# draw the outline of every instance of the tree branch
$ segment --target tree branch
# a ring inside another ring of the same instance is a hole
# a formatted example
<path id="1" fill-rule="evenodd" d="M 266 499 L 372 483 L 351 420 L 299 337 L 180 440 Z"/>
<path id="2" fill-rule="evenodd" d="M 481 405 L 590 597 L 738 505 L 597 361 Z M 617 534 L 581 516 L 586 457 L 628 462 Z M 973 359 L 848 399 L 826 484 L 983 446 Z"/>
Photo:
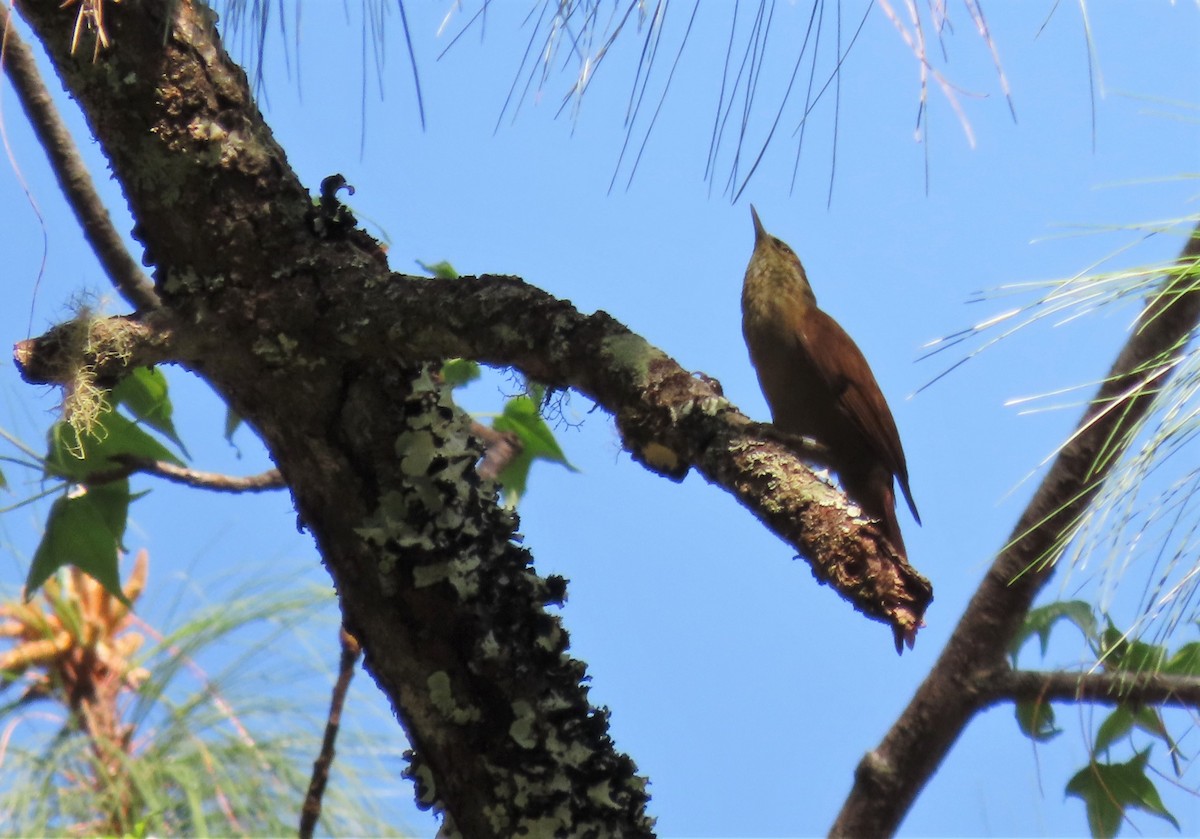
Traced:
<path id="1" fill-rule="evenodd" d="M 928 581 L 892 549 L 880 530 L 842 492 L 817 475 L 804 459 L 821 460 L 821 447 L 750 420 L 725 399 L 718 384 L 707 376 L 695 375 L 604 312 L 584 316 L 571 305 L 514 277 L 486 276 L 440 280 L 394 275 L 381 295 L 362 283 L 340 285 L 329 317 L 348 319 L 332 332 L 354 331 L 356 352 L 393 354 L 406 362 L 464 356 L 497 366 L 513 366 L 547 386 L 577 389 L 613 415 L 626 450 L 650 470 L 679 481 L 694 467 L 707 480 L 727 491 L 809 562 L 815 578 L 829 585 L 865 615 L 891 626 L 898 646 L 913 640 L 933 595 Z"/>
<path id="2" fill-rule="evenodd" d="M 464 835 L 649 835 L 646 786 L 632 760 L 612 745 L 606 711 L 588 701 L 586 667 L 569 655 L 567 632 L 549 607 L 563 602 L 565 581 L 533 573 L 530 554 L 513 542 L 516 520 L 496 503 L 495 486 L 475 473 L 482 452 L 466 417 L 422 360 L 461 356 L 518 366 L 541 382 L 578 388 L 613 412 L 626 445 L 638 460 L 665 476 L 680 480 L 691 467 L 729 491 L 812 561 L 813 573 L 910 640 L 931 597 L 927 581 L 895 557 L 876 525 L 854 517 L 858 509 L 778 441 L 762 439 L 720 393 L 602 312 L 589 316 L 515 279 L 436 281 L 388 274 L 378 244 L 360 230 L 313 224 L 313 203 L 253 102 L 244 72 L 229 60 L 202 5 L 161 1 L 106 5 L 105 27 L 112 45 L 93 62 L 71 55 L 72 13 L 53 3 L 18 0 L 17 7 L 30 23 L 96 133 L 133 212 L 170 328 L 166 335 L 148 329 L 147 347 L 203 376 L 261 436 L 291 490 L 301 523 L 312 533 L 337 589 L 346 627 L 362 644 L 367 668 L 391 701 L 415 748 L 409 770 L 421 805 L 446 811 Z M 54 374 L 56 351 L 77 362 L 90 345 L 65 332 L 60 340 L 25 343 L 24 373 Z M 113 356 L 113 376 L 122 362 L 153 355 Z"/>
<path id="3" fill-rule="evenodd" d="M 817 581 L 831 586 L 860 612 L 891 627 L 897 648 L 913 643 L 933 594 L 929 582 L 893 549 L 880 530 L 841 491 L 816 474 L 805 459 L 822 460 L 822 447 L 749 419 L 723 397 L 718 383 L 705 376 L 696 376 L 604 312 L 584 316 L 571 305 L 513 277 L 488 276 L 438 280 L 393 274 L 385 285 L 354 274 L 325 283 L 326 311 L 313 336 L 318 347 L 345 346 L 344 335 L 353 335 L 353 345 L 343 349 L 355 362 L 408 363 L 463 356 L 498 366 L 514 366 L 547 386 L 577 389 L 613 415 L 627 450 L 649 470 L 678 481 L 692 468 L 729 493 L 808 561 Z M 33 373 L 71 369 L 32 348 L 24 353 L 21 367 L 27 381 L 56 381 Z M 47 336 L 22 343 L 61 352 L 65 342 Z M 143 364 L 146 357 L 135 351 L 129 365 Z M 321 358 L 332 359 L 331 349 L 323 349 Z"/>
<path id="4" fill-rule="evenodd" d="M 42 79 L 32 53 L 12 26 L 7 5 L 0 5 L 0 29 L 3 33 L 2 63 L 65 196 L 83 229 L 84 234 L 113 285 L 131 305 L 138 309 L 148 310 L 159 306 L 160 302 L 152 283 L 133 259 L 126 248 L 94 186 L 91 176 Z"/>
<path id="5" fill-rule="evenodd" d="M 312 202 L 255 105 L 244 73 L 228 58 L 203 5 L 159 0 L 106 5 L 105 26 L 111 45 L 93 62 L 72 55 L 73 11 L 52 3 L 17 0 L 17 8 L 46 46 L 57 71 L 86 115 L 123 189 L 155 272 L 156 289 L 174 320 L 170 358 L 203 376 L 262 438 L 292 491 L 300 522 L 312 533 L 336 586 L 346 628 L 361 642 L 366 667 L 392 703 L 414 747 L 407 774 L 415 781 L 419 805 L 448 813 L 464 835 L 650 835 L 646 783 L 608 735 L 608 713 L 588 702 L 585 665 L 568 655 L 568 634 L 550 608 L 565 597 L 564 580 L 537 576 L 529 553 L 513 541 L 516 519 L 497 504 L 495 483 L 481 480 L 474 469 L 483 453 L 466 417 L 428 367 L 358 352 L 356 331 L 330 315 L 348 285 L 379 297 L 390 282 L 378 244 L 358 230 L 314 225 Z"/>
<path id="6" fill-rule="evenodd" d="M 271 469 L 256 475 L 242 477 L 185 468 L 169 462 L 130 455 L 115 455 L 111 459 L 120 463 L 121 468 L 89 475 L 87 484 L 101 484 L 126 478 L 135 473 L 142 473 L 157 476 L 172 482 L 199 489 L 230 493 L 261 492 L 287 488 L 278 469 Z"/>
<path id="7" fill-rule="evenodd" d="M 310 783 L 302 809 L 298 835 L 304 839 L 311 839 L 320 816 L 322 797 L 328 782 L 330 768 L 334 759 L 336 738 L 340 729 L 340 721 L 345 701 L 356 665 L 361 656 L 361 650 L 357 641 L 342 627 L 339 631 L 340 652 L 338 674 L 332 693 L 326 727 L 320 752 L 314 764 Z"/>
<path id="8" fill-rule="evenodd" d="M 1200 708 L 1200 679 L 1156 673 L 1138 673 L 1116 672 L 1089 673 L 1049 672 L 1016 670 L 996 674 L 988 688 L 992 702 L 1005 700 L 1018 701 L 1083 701 L 1107 705 L 1127 703 L 1162 705 L 1189 708 Z"/>
<path id="9" fill-rule="evenodd" d="M 1200 318 L 1199 278 L 1192 276 L 1179 287 L 1167 285 L 1148 302 L 1125 345 L 1081 419 L 1076 434 L 1065 444 L 979 587 L 936 664 L 880 744 L 859 765 L 852 790 L 830 832 L 835 836 L 891 835 L 970 719 L 989 701 L 988 687 L 1008 669 L 1005 653 L 1037 594 L 1053 574 L 1054 564 L 1092 500 L 1138 428 Z M 1181 264 L 1200 261 L 1200 230 L 1198 226 L 1182 250 Z"/>
<path id="10" fill-rule="evenodd" d="M 69 321 L 54 327 L 42 336 L 19 341 L 14 346 L 13 358 L 23 379 L 28 383 L 71 385 L 83 368 L 94 381 L 114 384 L 134 369 L 176 360 L 175 333 L 172 315 L 164 309 L 126 317 L 99 317 L 84 313 Z"/>

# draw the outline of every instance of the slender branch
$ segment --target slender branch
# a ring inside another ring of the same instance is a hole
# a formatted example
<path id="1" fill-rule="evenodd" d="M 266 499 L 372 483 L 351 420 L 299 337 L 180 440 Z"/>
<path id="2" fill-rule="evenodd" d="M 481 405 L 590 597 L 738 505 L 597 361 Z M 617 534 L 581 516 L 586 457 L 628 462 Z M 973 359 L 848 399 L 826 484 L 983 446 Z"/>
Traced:
<path id="1" fill-rule="evenodd" d="M 11 21 L 7 5 L 0 3 L 0 29 L 3 33 L 2 64 L 42 147 L 48 156 L 51 167 L 95 254 L 115 287 L 130 304 L 141 310 L 157 308 L 160 302 L 152 282 L 132 258 L 94 186 L 91 176 L 42 79 L 32 52 L 19 36 Z"/>
<path id="2" fill-rule="evenodd" d="M 314 764 L 311 780 L 302 809 L 299 834 L 302 839 L 311 839 L 320 816 L 322 798 L 328 781 L 329 771 L 335 756 L 335 743 L 340 727 L 340 719 L 352 677 L 361 652 L 358 642 L 343 626 L 339 632 L 341 650 L 338 677 L 334 686 L 321 750 Z"/>
<path id="3" fill-rule="evenodd" d="M 126 478 L 133 474 L 142 473 L 157 476 L 172 482 L 200 489 L 230 493 L 259 492 L 283 489 L 286 485 L 279 470 L 274 468 L 252 476 L 241 477 L 185 468 L 167 461 L 129 455 L 114 455 L 111 459 L 122 464 L 119 468 L 89 475 L 87 484 L 101 484 Z"/>
<path id="4" fill-rule="evenodd" d="M 1193 282 L 1170 288 L 1171 280 L 1149 301 L 1131 335 L 1081 419 L 1077 431 L 1063 447 L 971 601 L 936 664 L 882 742 L 858 766 L 854 786 L 830 832 L 838 836 L 872 836 L 893 834 L 911 805 L 974 714 L 993 699 L 987 688 L 1008 668 L 1005 652 L 1036 596 L 1053 574 L 1054 564 L 1089 505 L 1151 407 L 1200 318 L 1200 292 Z M 1200 225 L 1183 248 L 1180 263 L 1200 261 Z M 1160 373 L 1152 387 L 1140 386 Z"/>
<path id="5" fill-rule="evenodd" d="M 1194 708 L 1200 708 L 1200 679 L 1156 673 L 1109 672 L 1080 674 L 1060 671 L 1048 672 L 1016 670 L 997 674 L 990 686 L 993 701 L 1009 700 L 1018 701 L 1083 701 L 1114 706 L 1126 702 Z"/>

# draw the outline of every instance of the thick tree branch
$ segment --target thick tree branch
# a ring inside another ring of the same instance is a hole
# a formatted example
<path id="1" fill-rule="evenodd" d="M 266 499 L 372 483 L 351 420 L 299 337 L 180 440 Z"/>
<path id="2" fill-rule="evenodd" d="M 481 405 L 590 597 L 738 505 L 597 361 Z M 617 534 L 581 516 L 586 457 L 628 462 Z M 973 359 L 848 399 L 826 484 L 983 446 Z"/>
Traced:
<path id="1" fill-rule="evenodd" d="M 645 783 L 608 737 L 607 714 L 588 703 L 585 667 L 567 654 L 567 634 L 545 607 L 562 602 L 564 582 L 532 573 L 530 556 L 512 542 L 516 521 L 496 504 L 496 488 L 475 473 L 482 451 L 466 417 L 421 361 L 459 355 L 517 367 L 552 385 L 576 387 L 609 409 L 634 457 L 675 480 L 692 468 L 727 489 L 810 560 L 817 578 L 834 586 L 866 613 L 891 625 L 898 639 L 912 639 L 930 597 L 928 583 L 894 555 L 874 524 L 854 518 L 857 509 L 778 440 L 767 440 L 706 381 L 698 379 L 603 312 L 588 316 L 515 279 L 436 281 L 388 275 L 378 244 L 359 231 L 315 222 L 312 202 L 252 101 L 245 76 L 225 55 L 205 10 L 196 3 L 164 1 L 106 5 L 105 29 L 112 45 L 94 61 L 71 54 L 72 10 L 28 0 L 18 3 L 88 120 L 123 187 L 154 274 L 165 329 L 150 328 L 151 318 L 112 319 L 141 335 L 134 348 L 85 362 L 116 377 L 122 363 L 169 359 L 202 375 L 263 438 L 293 495 L 301 521 L 313 534 L 338 589 L 345 625 L 363 645 L 366 666 L 391 700 L 415 748 L 411 768 L 420 803 L 447 811 L 465 835 L 648 835 Z M 23 344 L 23 371 L 32 378 L 57 381 L 56 353 L 76 364 L 92 350 L 74 331 Z"/>
<path id="2" fill-rule="evenodd" d="M 784 440 L 773 430 L 751 421 L 724 398 L 713 379 L 694 375 L 603 311 L 584 316 L 571 305 L 512 277 L 483 276 L 445 280 L 413 279 L 395 275 L 381 297 L 362 287 L 343 287 L 329 316 L 354 319 L 338 331 L 354 333 L 356 352 L 391 352 L 408 361 L 461 356 L 500 366 L 514 366 L 542 383 L 579 390 L 614 415 L 626 448 L 649 469 L 678 481 L 693 467 L 709 481 L 727 490 L 808 561 L 818 580 L 831 586 L 863 613 L 892 627 L 897 643 L 913 640 L 933 594 L 929 582 L 893 551 L 875 523 L 859 518 L 859 509 L 795 455 L 795 448 L 820 461 L 820 447 Z"/>
<path id="3" fill-rule="evenodd" d="M 345 287 L 373 286 L 379 295 L 389 282 L 377 243 L 356 230 L 315 224 L 312 203 L 253 103 L 245 75 L 225 54 L 206 9 L 196 3 L 167 0 L 105 5 L 105 27 L 111 45 L 95 61 L 72 54 L 73 10 L 30 0 L 16 5 L 46 47 L 61 77 L 82 108 L 126 195 L 155 274 L 156 290 L 173 319 L 169 358 L 203 375 L 262 437 L 292 492 L 301 522 L 312 532 L 337 587 L 346 627 L 362 644 L 367 668 L 392 702 L 415 749 L 409 766 L 420 804 L 447 812 L 464 835 L 649 835 L 645 782 L 609 738 L 607 712 L 588 703 L 585 667 L 567 654 L 568 635 L 546 607 L 562 602 L 564 581 L 535 575 L 529 554 L 513 542 L 516 520 L 496 504 L 496 487 L 474 471 L 482 452 L 465 416 L 427 368 L 354 352 L 355 333 L 328 316 Z M 26 344 L 26 371 L 55 372 L 40 355 L 51 343 Z"/>
<path id="4" fill-rule="evenodd" d="M 115 287 L 130 304 L 139 309 L 153 309 L 160 304 L 152 283 L 129 254 L 94 186 L 91 176 L 40 75 L 33 55 L 11 24 L 7 5 L 0 5 L 0 29 L 3 33 L 2 63 L 41 145 L 48 156 L 52 169 L 94 252 Z"/>
<path id="5" fill-rule="evenodd" d="M 835 836 L 887 836 L 895 831 L 914 800 L 972 717 L 989 699 L 986 687 L 1007 670 L 1006 651 L 1037 594 L 1053 574 L 1055 562 L 1091 501 L 1138 428 L 1200 318 L 1200 275 L 1192 270 L 1183 282 L 1165 287 L 1147 305 L 1128 340 L 1082 418 L 1075 435 L 1064 445 L 1018 522 L 1005 549 L 997 556 L 936 664 L 885 738 L 859 765 L 853 789 L 831 831 Z M 1193 266 L 1200 260 L 1200 226 L 1184 246 L 1180 261 Z"/>
<path id="6" fill-rule="evenodd" d="M 820 461 L 822 448 L 748 419 L 724 398 L 716 381 L 689 372 L 604 312 L 588 315 L 515 277 L 487 277 L 438 280 L 393 275 L 386 285 L 351 274 L 338 284 L 326 283 L 329 302 L 318 343 L 337 347 L 357 362 L 406 363 L 450 357 L 468 357 L 499 366 L 514 366 L 547 386 L 575 388 L 614 415 L 626 448 L 650 470 L 679 481 L 693 468 L 714 484 L 723 488 L 808 561 L 815 577 L 835 590 L 862 613 L 891 627 L 898 651 L 904 642 L 912 643 L 933 595 L 928 581 L 892 550 L 876 524 L 866 519 L 841 491 L 817 475 L 797 454 Z"/>

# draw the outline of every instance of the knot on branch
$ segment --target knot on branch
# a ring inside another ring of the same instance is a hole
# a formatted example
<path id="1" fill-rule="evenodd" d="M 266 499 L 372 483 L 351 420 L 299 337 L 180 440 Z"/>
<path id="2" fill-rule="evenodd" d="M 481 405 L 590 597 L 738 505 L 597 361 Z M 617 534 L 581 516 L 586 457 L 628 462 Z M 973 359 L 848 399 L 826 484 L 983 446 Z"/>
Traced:
<path id="1" fill-rule="evenodd" d="M 703 374 L 692 375 L 665 356 L 651 360 L 647 366 L 643 400 L 620 411 L 616 418 L 618 427 L 633 458 L 651 470 L 672 480 L 681 481 L 693 465 L 701 460 L 704 452 L 718 433 L 718 417 L 732 409 L 732 405 L 725 399 L 719 382 Z"/>

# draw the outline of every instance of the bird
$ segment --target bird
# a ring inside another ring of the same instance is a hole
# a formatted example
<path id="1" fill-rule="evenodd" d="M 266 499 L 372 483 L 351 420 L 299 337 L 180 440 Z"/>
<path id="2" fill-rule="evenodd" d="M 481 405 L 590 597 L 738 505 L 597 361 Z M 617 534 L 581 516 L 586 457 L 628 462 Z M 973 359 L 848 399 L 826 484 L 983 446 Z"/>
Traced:
<path id="1" fill-rule="evenodd" d="M 818 305 L 803 265 L 791 247 L 765 230 L 754 207 L 750 206 L 755 232 L 755 247 L 746 271 L 742 292 L 743 334 L 775 427 L 785 433 L 811 438 L 822 446 L 824 463 L 838 474 L 843 491 L 870 518 L 879 522 L 888 541 L 901 557 L 908 558 L 896 513 L 894 480 L 898 483 L 914 519 L 921 522 L 910 488 L 907 463 L 894 418 L 865 357 L 850 335 Z"/>

